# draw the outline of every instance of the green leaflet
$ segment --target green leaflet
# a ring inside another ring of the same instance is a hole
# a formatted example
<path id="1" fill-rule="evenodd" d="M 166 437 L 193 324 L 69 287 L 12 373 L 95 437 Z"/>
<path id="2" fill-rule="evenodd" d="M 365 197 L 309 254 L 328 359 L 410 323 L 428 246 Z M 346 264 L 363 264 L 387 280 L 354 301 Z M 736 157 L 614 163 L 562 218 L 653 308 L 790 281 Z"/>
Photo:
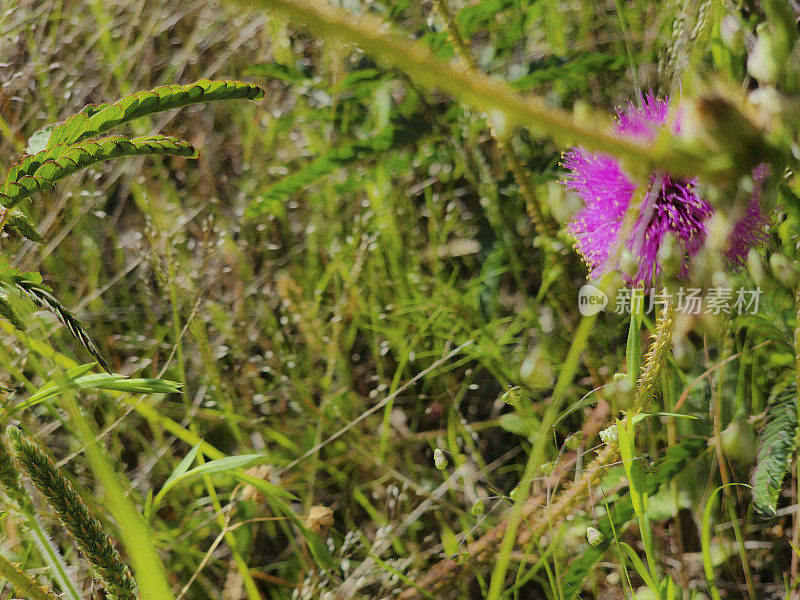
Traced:
<path id="1" fill-rule="evenodd" d="M 13 208 L 8 211 L 6 218 L 6 224 L 20 235 L 28 239 L 37 243 L 43 243 L 44 240 L 29 217 L 18 208 Z"/>
<path id="2" fill-rule="evenodd" d="M 797 388 L 793 385 L 777 394 L 767 409 L 767 422 L 760 434 L 755 467 L 751 479 L 754 509 L 762 517 L 770 517 L 776 515 L 778 498 L 797 443 Z"/>
<path id="3" fill-rule="evenodd" d="M 231 99 L 261 99 L 264 95 L 264 90 L 256 84 L 238 81 L 216 80 L 203 79 L 190 84 L 161 86 L 148 91 L 140 91 L 120 99 L 113 103 L 86 106 L 81 112 L 70 117 L 54 127 L 45 147 L 50 148 L 60 144 L 71 144 L 97 135 L 129 121 L 148 115 L 197 103 Z"/>
<path id="4" fill-rule="evenodd" d="M 131 139 L 120 136 L 112 136 L 68 145 L 60 145 L 27 157 L 20 163 L 11 167 L 5 180 L 0 185 L 0 201 L 8 207 L 12 207 L 24 199 L 37 192 L 52 188 L 56 181 L 74 173 L 94 163 L 112 159 L 130 156 L 168 154 L 195 158 L 197 152 L 190 143 L 169 136 L 155 135 Z"/>
<path id="5" fill-rule="evenodd" d="M 8 292 L 0 286 L 0 315 L 1 315 L 19 330 L 24 330 L 24 325 L 19 318 L 13 308 L 8 299 Z"/>

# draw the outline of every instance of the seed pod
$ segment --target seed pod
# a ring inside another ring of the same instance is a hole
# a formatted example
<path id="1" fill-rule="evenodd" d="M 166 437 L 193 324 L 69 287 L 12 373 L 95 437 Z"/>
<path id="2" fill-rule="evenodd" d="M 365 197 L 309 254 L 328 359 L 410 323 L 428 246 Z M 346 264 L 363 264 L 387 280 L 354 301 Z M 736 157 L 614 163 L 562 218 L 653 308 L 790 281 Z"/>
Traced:
<path id="1" fill-rule="evenodd" d="M 593 527 L 588 527 L 586 531 L 586 539 L 590 546 L 597 546 L 603 543 L 605 537 L 603 533 L 597 529 Z"/>
<path id="2" fill-rule="evenodd" d="M 439 470 L 443 470 L 447 468 L 448 462 L 446 457 L 443 451 L 439 448 L 434 449 L 434 463 L 435 467 Z"/>
<path id="3" fill-rule="evenodd" d="M 770 256 L 770 265 L 773 273 L 778 280 L 784 285 L 789 288 L 793 288 L 797 282 L 798 278 L 798 274 L 797 270 L 783 254 L 775 253 Z"/>
<path id="4" fill-rule="evenodd" d="M 551 362 L 539 346 L 535 346 L 531 351 L 520 366 L 520 378 L 526 385 L 532 389 L 543 389 L 547 388 L 551 385 L 553 378 L 553 366 Z"/>
<path id="5" fill-rule="evenodd" d="M 721 432 L 720 437 L 720 441 L 724 453 L 730 459 L 745 464 L 749 464 L 753 459 L 756 447 L 756 439 L 752 427 L 745 417 L 738 417 L 731 422 L 726 429 Z"/>
<path id="6" fill-rule="evenodd" d="M 747 256 L 747 265 L 748 271 L 754 282 L 758 286 L 764 285 L 765 279 L 765 274 L 761 257 L 755 249 L 750 249 Z"/>
<path id="7" fill-rule="evenodd" d="M 696 350 L 691 342 L 685 337 L 681 337 L 676 339 L 673 346 L 673 357 L 678 367 L 685 370 L 690 369 L 694 364 L 696 354 Z"/>

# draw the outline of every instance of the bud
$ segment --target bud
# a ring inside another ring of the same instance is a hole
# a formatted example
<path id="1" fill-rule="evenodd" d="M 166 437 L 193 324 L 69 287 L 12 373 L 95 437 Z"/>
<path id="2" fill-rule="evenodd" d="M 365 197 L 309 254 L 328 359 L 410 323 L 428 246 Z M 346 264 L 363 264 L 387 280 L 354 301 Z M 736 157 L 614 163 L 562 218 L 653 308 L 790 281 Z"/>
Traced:
<path id="1" fill-rule="evenodd" d="M 539 346 L 535 346 L 531 351 L 520 366 L 520 378 L 526 385 L 532 389 L 542 389 L 547 388 L 551 385 L 553 378 L 553 366 L 551 362 Z"/>
<path id="2" fill-rule="evenodd" d="M 605 539 L 605 537 L 602 532 L 597 529 L 593 527 L 588 527 L 586 531 L 586 539 L 590 546 L 597 546 L 603 543 Z"/>
<path id="3" fill-rule="evenodd" d="M 477 499 L 473 504 L 470 511 L 471 515 L 475 517 L 478 517 L 484 514 L 485 508 L 484 502 L 480 499 Z"/>
<path id="4" fill-rule="evenodd" d="M 748 271 L 755 284 L 758 286 L 764 285 L 765 278 L 765 274 L 762 261 L 758 251 L 754 249 L 750 249 L 746 259 Z"/>
<path id="5" fill-rule="evenodd" d="M 579 124 L 590 125 L 595 122 L 596 116 L 593 112 L 591 106 L 586 102 L 582 100 L 577 100 L 573 105 L 573 117 L 575 122 Z"/>
<path id="6" fill-rule="evenodd" d="M 743 50 L 744 46 L 744 34 L 737 18 L 728 13 L 722 20 L 720 24 L 720 35 L 725 45 L 732 53 L 737 54 Z"/>
<path id="7" fill-rule="evenodd" d="M 797 270 L 783 254 L 777 253 L 773 253 L 770 257 L 770 266 L 773 273 L 778 280 L 785 286 L 789 288 L 794 288 L 798 279 L 798 274 Z"/>
<path id="8" fill-rule="evenodd" d="M 714 314 L 710 312 L 703 312 L 697 322 L 698 330 L 712 339 L 719 340 L 724 332 L 724 327 L 726 326 L 725 317 L 723 314 Z"/>
<path id="9" fill-rule="evenodd" d="M 749 74 L 761 83 L 768 84 L 776 84 L 780 76 L 780 66 L 776 58 L 778 54 L 775 41 L 770 33 L 765 31 L 758 35 L 758 36 L 747 61 L 747 69 Z"/>
<path id="10" fill-rule="evenodd" d="M 434 451 L 434 465 L 438 470 L 442 470 L 446 469 L 448 462 L 442 450 L 437 447 Z"/>
<path id="11" fill-rule="evenodd" d="M 788 110 L 790 106 L 785 97 L 780 94 L 773 86 L 762 86 L 752 91 L 748 96 L 748 101 L 758 110 L 763 122 L 768 123 L 772 119 L 781 115 Z"/>
<path id="12" fill-rule="evenodd" d="M 711 279 L 712 287 L 730 289 L 732 285 L 728 276 L 724 271 L 719 270 L 719 271 L 714 272 Z"/>
<path id="13" fill-rule="evenodd" d="M 731 422 L 725 430 L 720 433 L 720 442 L 724 453 L 730 459 L 742 463 L 747 464 L 752 461 L 756 447 L 756 439 L 752 427 L 748 422 L 746 417 L 738 417 Z"/>

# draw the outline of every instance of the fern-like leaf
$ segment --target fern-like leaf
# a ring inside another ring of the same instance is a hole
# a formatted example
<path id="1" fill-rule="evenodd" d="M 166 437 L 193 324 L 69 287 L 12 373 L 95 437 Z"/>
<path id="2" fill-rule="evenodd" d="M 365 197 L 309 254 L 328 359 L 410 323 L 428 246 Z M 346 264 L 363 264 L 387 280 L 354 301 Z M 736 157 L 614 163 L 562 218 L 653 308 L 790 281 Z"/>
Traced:
<path id="1" fill-rule="evenodd" d="M 122 124 L 144 116 L 197 103 L 231 99 L 261 99 L 264 95 L 264 90 L 258 85 L 247 82 L 203 79 L 187 85 L 169 85 L 135 93 L 124 97 L 114 102 L 87 106 L 79 113 L 54 126 L 47 140 L 46 149 L 61 144 L 71 144 L 98 135 Z"/>
<path id="2" fill-rule="evenodd" d="M 56 181 L 74 173 L 94 163 L 123 157 L 147 155 L 161 155 L 165 154 L 189 157 L 195 157 L 198 153 L 190 143 L 170 136 L 155 135 L 131 139 L 120 136 L 116 136 L 82 141 L 71 145 L 60 145 L 26 157 L 18 164 L 11 167 L 5 179 L 0 185 L 0 202 L 9 209 L 34 193 L 52 188 Z"/>
<path id="3" fill-rule="evenodd" d="M 753 487 L 753 505 L 756 512 L 763 517 L 770 517 L 776 514 L 779 495 L 797 444 L 797 390 L 795 386 L 791 386 L 777 395 L 767 408 L 767 421 L 760 435 L 755 468 L 752 475 L 751 483 Z"/>

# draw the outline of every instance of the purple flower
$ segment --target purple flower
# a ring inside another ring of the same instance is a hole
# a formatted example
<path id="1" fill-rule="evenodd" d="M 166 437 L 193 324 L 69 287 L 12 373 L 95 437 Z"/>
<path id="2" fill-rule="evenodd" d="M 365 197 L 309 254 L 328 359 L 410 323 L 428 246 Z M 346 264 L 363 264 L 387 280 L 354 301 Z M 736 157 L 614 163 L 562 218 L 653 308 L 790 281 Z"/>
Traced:
<path id="1" fill-rule="evenodd" d="M 590 278 L 597 278 L 608 272 L 619 269 L 619 247 L 624 241 L 619 239 L 625 215 L 637 187 L 615 158 L 604 154 L 591 153 L 578 146 L 565 153 L 562 164 L 569 172 L 563 183 L 583 199 L 585 206 L 567 226 L 576 241 L 576 248 L 590 269 Z M 626 277 L 629 282 L 649 287 L 661 270 L 657 255 L 665 237 L 671 233 L 684 253 L 680 276 L 688 277 L 692 257 L 703 247 L 707 234 L 707 224 L 714 211 L 709 202 L 696 193 L 694 180 L 678 178 L 656 170 L 651 174 L 638 214 L 624 246 L 636 257 L 638 267 L 634 274 Z M 640 108 L 629 101 L 627 107 L 618 110 L 615 131 L 617 135 L 652 142 L 661 128 L 670 127 L 675 134 L 680 131 L 680 115 L 671 111 L 667 101 L 658 99 L 651 93 L 640 97 Z M 750 248 L 763 242 L 766 236 L 762 230 L 767 221 L 759 206 L 760 185 L 766 176 L 767 168 L 758 168 L 754 174 L 756 189 L 744 215 L 733 227 L 725 254 L 729 267 L 741 267 Z"/>

